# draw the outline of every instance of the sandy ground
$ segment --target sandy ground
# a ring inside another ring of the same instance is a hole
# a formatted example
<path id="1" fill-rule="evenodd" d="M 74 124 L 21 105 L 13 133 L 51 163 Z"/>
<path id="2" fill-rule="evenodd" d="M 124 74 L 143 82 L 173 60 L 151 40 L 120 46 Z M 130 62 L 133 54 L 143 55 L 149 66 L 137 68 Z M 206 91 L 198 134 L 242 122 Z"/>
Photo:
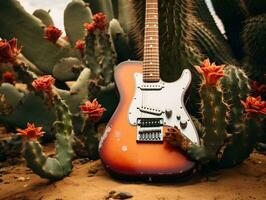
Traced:
<path id="1" fill-rule="evenodd" d="M 219 200 L 227 199 L 232 200 L 266 200 L 266 156 L 261 154 L 253 153 L 250 158 L 241 165 L 232 169 L 221 170 L 207 177 L 202 175 L 196 175 L 187 181 L 180 183 L 155 183 L 133 182 L 124 182 L 113 179 L 105 172 L 101 165 L 100 161 L 90 162 L 83 164 L 77 161 L 74 162 L 75 166 L 72 174 L 64 179 L 60 181 L 53 183 L 40 178 L 34 174 L 22 164 L 15 166 L 0 168 L 0 199 L 3 200 L 90 200 L 100 200 L 105 199 L 109 192 L 113 190 L 120 192 L 128 192 L 134 196 L 130 199 L 137 200 Z"/>

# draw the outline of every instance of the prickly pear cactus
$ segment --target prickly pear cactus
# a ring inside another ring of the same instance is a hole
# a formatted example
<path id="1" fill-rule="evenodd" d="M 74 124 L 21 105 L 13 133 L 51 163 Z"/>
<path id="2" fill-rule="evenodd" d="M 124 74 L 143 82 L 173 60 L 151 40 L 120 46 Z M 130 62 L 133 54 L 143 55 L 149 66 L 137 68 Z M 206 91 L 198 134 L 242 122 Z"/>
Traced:
<path id="1" fill-rule="evenodd" d="M 43 178 L 46 178 L 52 180 L 56 180 L 61 179 L 69 174 L 72 170 L 72 159 L 74 155 L 74 152 L 72 148 L 74 134 L 73 131 L 72 121 L 70 112 L 66 104 L 62 100 L 58 94 L 51 90 L 51 93 L 48 94 L 46 89 L 42 94 L 36 89 L 34 90 L 32 86 L 35 86 L 31 83 L 37 78 L 32 72 L 28 71 L 24 64 L 20 63 L 15 63 L 14 66 L 15 70 L 19 75 L 21 80 L 28 84 L 31 91 L 35 92 L 43 98 L 47 100 L 54 108 L 56 113 L 56 120 L 53 125 L 53 130 L 55 131 L 56 141 L 56 154 L 55 158 L 48 157 L 44 154 L 42 149 L 40 143 L 35 140 L 26 141 L 25 145 L 24 156 L 26 160 L 27 166 L 33 170 L 37 174 Z M 25 131 L 20 130 L 18 131 L 24 134 L 28 137 L 32 137 L 33 131 L 41 132 L 39 128 L 31 130 L 31 133 L 27 133 L 27 128 Z"/>

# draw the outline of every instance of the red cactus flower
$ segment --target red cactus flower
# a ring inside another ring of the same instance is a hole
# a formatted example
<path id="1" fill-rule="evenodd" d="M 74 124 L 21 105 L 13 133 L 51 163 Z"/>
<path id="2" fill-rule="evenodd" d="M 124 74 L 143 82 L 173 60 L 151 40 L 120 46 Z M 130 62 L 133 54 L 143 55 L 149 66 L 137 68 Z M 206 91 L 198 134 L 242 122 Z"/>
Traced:
<path id="1" fill-rule="evenodd" d="M 13 84 L 15 84 L 13 83 L 17 80 L 16 79 L 15 75 L 11 72 L 8 71 L 2 74 L 2 82 Z"/>
<path id="2" fill-rule="evenodd" d="M 51 25 L 47 27 L 46 26 L 44 33 L 44 38 L 50 41 L 55 44 L 62 34 L 62 31 L 55 27 Z"/>
<path id="3" fill-rule="evenodd" d="M 75 47 L 75 48 L 79 50 L 82 56 L 83 56 L 84 52 L 85 45 L 85 41 L 83 40 L 78 40 L 77 42 L 76 40 Z"/>
<path id="4" fill-rule="evenodd" d="M 107 19 L 106 15 L 105 15 L 101 12 L 98 13 L 93 16 L 93 20 L 95 24 L 95 27 L 100 30 L 105 30 L 105 27 L 106 29 L 108 22 L 107 24 Z"/>
<path id="5" fill-rule="evenodd" d="M 251 87 L 251 92 L 254 97 L 256 97 L 261 96 L 263 100 L 264 99 L 265 101 L 266 95 L 266 85 L 264 84 L 259 84 L 259 83 L 255 81 L 251 81 L 250 85 Z"/>
<path id="6" fill-rule="evenodd" d="M 52 86 L 54 85 L 55 81 L 55 79 L 50 75 L 44 75 L 46 76 L 42 76 L 36 79 L 32 82 L 32 86 L 36 89 L 35 90 L 39 91 L 43 91 L 50 94 L 52 90 Z"/>
<path id="7" fill-rule="evenodd" d="M 17 129 L 19 135 L 25 136 L 30 140 L 35 140 L 42 136 L 44 135 L 42 134 L 46 133 L 42 131 L 42 127 L 35 127 L 35 124 L 32 124 L 28 123 L 27 126 L 27 128 L 23 130 L 21 129 Z"/>
<path id="8" fill-rule="evenodd" d="M 97 99 L 95 99 L 91 102 L 89 101 L 85 102 L 85 105 L 80 106 L 80 107 L 86 118 L 87 119 L 88 119 L 95 123 L 95 122 L 99 121 L 103 114 L 106 110 L 106 109 L 101 106 L 102 105 L 98 103 Z"/>
<path id="9" fill-rule="evenodd" d="M 107 25 L 108 24 L 106 15 L 104 15 L 104 14 L 100 12 L 96 14 L 93 17 L 93 22 L 91 23 L 85 23 L 84 26 L 87 31 L 91 33 L 92 32 L 93 32 L 97 29 L 102 31 L 106 29 Z"/>
<path id="10" fill-rule="evenodd" d="M 85 23 L 84 26 L 86 30 L 90 33 L 94 32 L 96 30 L 95 23 L 93 22 L 91 23 Z"/>
<path id="11" fill-rule="evenodd" d="M 201 67 L 199 66 L 194 66 L 197 71 L 201 74 L 203 75 L 204 79 L 206 84 L 210 86 L 216 86 L 220 78 L 224 76 L 224 67 L 225 65 L 216 66 L 215 63 L 213 63 L 211 64 L 209 59 L 205 59 L 203 62 Z"/>
<path id="12" fill-rule="evenodd" d="M 266 102 L 261 100 L 261 99 L 260 95 L 259 97 L 253 97 L 249 96 L 248 98 L 247 96 L 246 102 L 242 101 L 241 102 L 245 109 L 245 111 L 249 113 L 262 114 L 266 115 Z"/>
<path id="13" fill-rule="evenodd" d="M 0 40 L 0 63 L 11 63 L 15 61 L 18 54 L 19 54 L 21 50 L 22 49 L 17 47 L 17 39 L 15 38 L 12 39 L 8 41 L 6 40 Z"/>

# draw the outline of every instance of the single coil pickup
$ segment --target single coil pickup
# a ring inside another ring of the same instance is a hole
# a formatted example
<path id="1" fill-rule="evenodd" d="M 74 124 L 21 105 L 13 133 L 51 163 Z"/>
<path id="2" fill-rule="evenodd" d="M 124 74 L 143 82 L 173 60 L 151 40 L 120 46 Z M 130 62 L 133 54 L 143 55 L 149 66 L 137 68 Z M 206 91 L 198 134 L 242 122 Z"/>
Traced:
<path id="1" fill-rule="evenodd" d="M 137 137 L 137 141 L 140 142 L 162 142 L 163 140 L 162 134 L 161 130 L 148 130 L 150 131 L 146 130 L 148 131 L 139 131 Z"/>
<path id="2" fill-rule="evenodd" d="M 160 109 L 155 109 L 147 107 L 139 107 L 137 108 L 140 112 L 145 113 L 146 113 L 159 116 L 163 114 L 163 111 L 159 110 Z"/>
<path id="3" fill-rule="evenodd" d="M 138 87 L 140 90 L 161 90 L 165 87 L 161 84 L 145 84 Z"/>
<path id="4" fill-rule="evenodd" d="M 137 125 L 141 127 L 158 127 L 163 126 L 163 118 L 138 118 L 137 121 Z"/>

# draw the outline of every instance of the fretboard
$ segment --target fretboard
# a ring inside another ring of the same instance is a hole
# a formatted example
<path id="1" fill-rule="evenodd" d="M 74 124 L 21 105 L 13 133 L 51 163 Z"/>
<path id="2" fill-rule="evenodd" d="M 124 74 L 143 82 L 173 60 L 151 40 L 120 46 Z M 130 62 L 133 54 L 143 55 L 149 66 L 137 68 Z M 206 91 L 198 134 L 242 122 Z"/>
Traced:
<path id="1" fill-rule="evenodd" d="M 159 56 L 159 30 L 158 25 L 159 27 L 158 21 L 159 23 L 158 12 L 158 0 L 146 0 L 146 12 L 145 25 L 144 46 L 144 54 L 143 75 L 143 81 L 146 82 L 158 82 L 160 79 Z"/>

